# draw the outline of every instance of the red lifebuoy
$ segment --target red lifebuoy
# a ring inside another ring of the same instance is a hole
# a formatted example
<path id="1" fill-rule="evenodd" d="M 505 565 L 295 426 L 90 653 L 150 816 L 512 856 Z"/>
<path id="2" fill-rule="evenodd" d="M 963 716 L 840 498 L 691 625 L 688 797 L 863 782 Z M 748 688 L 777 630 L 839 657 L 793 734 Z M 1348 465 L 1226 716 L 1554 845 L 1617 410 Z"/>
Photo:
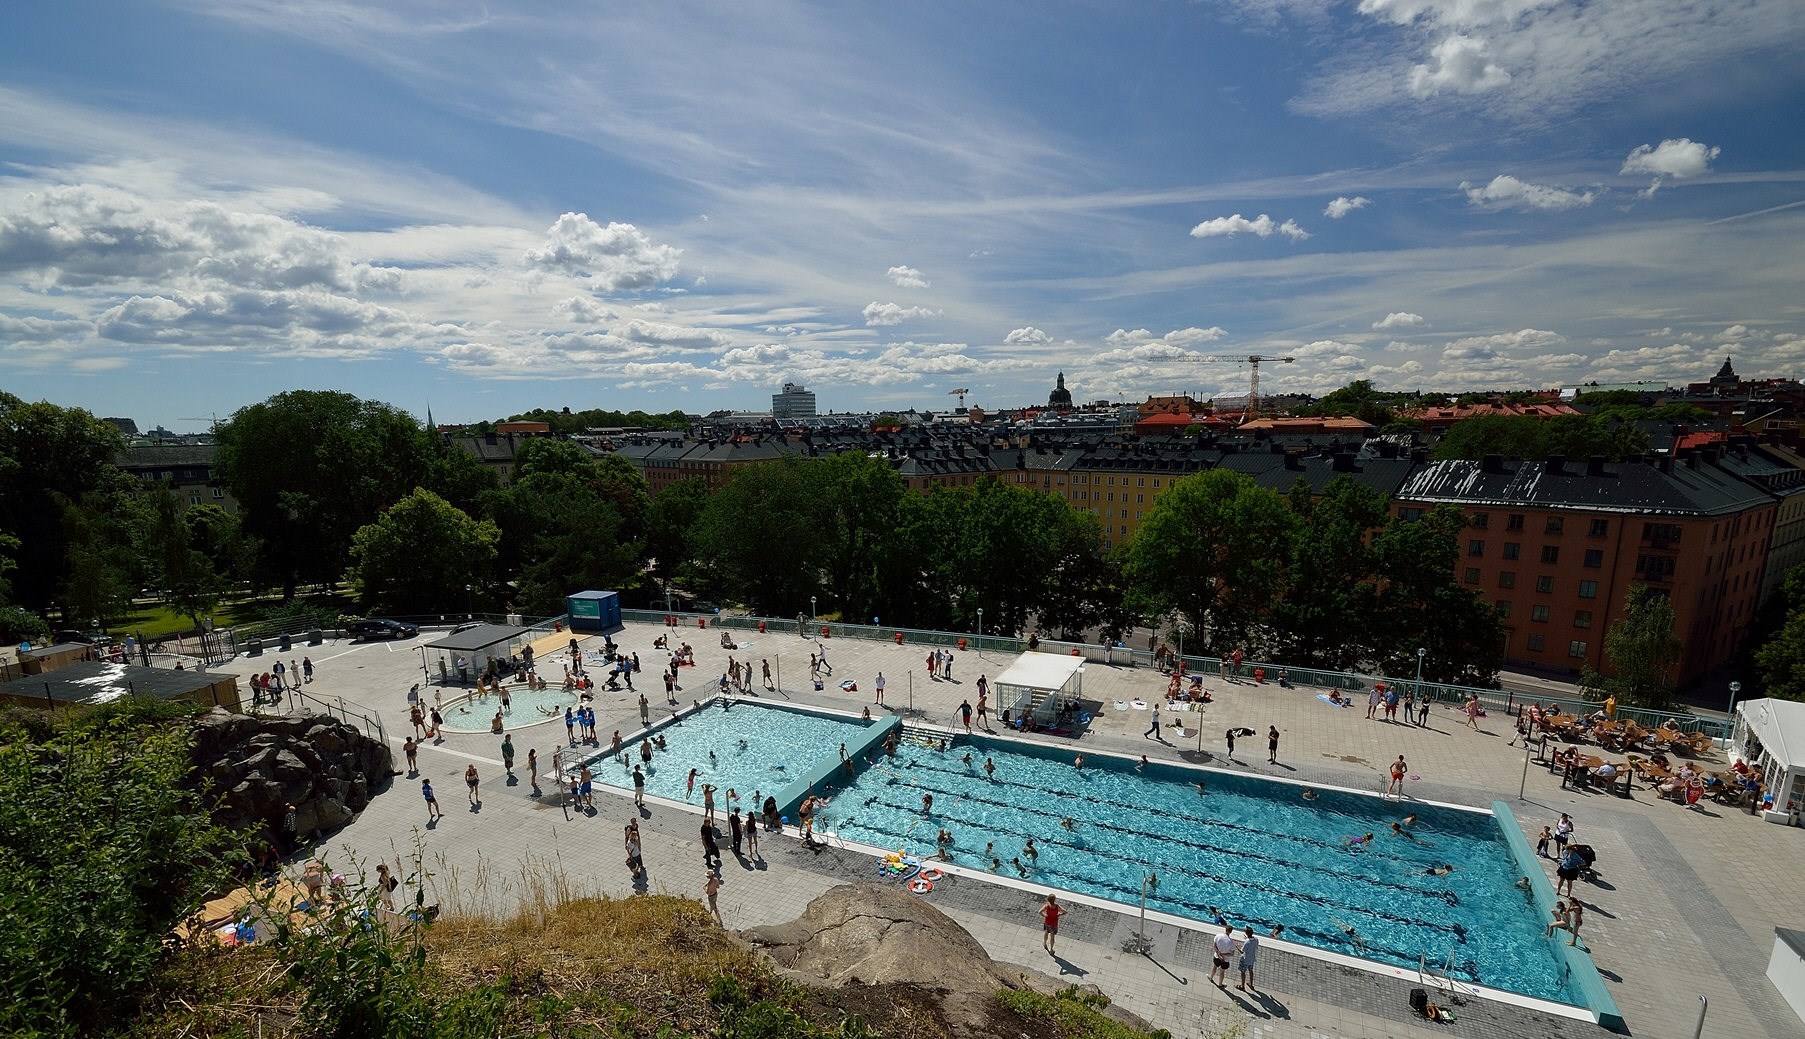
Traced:
<path id="1" fill-rule="evenodd" d="M 920 876 L 919 876 L 908 884 L 909 891 L 919 894 L 924 894 L 932 891 L 934 886 L 932 882 Z"/>

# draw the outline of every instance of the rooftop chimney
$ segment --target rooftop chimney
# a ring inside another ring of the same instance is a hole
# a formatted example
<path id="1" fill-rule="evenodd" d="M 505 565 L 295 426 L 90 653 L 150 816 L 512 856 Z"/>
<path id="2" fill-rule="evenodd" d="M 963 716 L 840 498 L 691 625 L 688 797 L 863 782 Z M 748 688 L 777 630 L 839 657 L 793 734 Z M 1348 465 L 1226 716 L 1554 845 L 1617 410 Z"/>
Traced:
<path id="1" fill-rule="evenodd" d="M 1544 470 L 1547 475 L 1565 475 L 1565 458 L 1558 456 L 1550 456 L 1545 461 Z"/>
<path id="2" fill-rule="evenodd" d="M 1482 457 L 1481 472 L 1485 473 L 1500 474 L 1505 473 L 1502 456 L 1497 454 L 1487 454 Z"/>
<path id="3" fill-rule="evenodd" d="M 1295 453 L 1287 452 L 1283 454 L 1284 460 L 1284 466 L 1287 470 L 1302 471 L 1304 468 L 1301 457 Z"/>
<path id="4" fill-rule="evenodd" d="M 1605 475 L 1606 456 L 1599 454 L 1589 455 L 1587 462 L 1587 476 L 1592 477 L 1599 477 Z"/>

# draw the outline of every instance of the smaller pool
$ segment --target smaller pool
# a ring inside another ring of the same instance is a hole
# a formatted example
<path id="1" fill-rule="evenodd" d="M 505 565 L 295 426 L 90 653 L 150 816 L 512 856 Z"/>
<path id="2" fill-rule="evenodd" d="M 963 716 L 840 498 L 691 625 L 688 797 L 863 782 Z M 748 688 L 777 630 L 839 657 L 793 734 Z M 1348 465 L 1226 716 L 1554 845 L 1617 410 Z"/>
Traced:
<path id="1" fill-rule="evenodd" d="M 742 702 L 728 709 L 712 704 L 653 730 L 666 739 L 666 750 L 654 752 L 652 764 L 645 770 L 647 794 L 701 805 L 703 784 L 717 786 L 716 807 L 725 812 L 727 790 L 737 791 L 740 811 L 756 807 L 755 799 L 776 794 L 803 776 L 813 761 L 836 758 L 840 744 L 855 745 L 868 726 L 879 723 Z M 617 762 L 606 749 L 585 759 L 598 783 L 628 791 L 633 790 L 632 767 L 642 762 L 638 739 L 627 744 L 623 761 Z M 698 770 L 694 788 L 688 786 L 690 769 Z"/>
<path id="2" fill-rule="evenodd" d="M 562 722 L 565 708 L 579 705 L 579 693 L 574 690 L 563 690 L 555 683 L 542 690 L 529 690 L 522 686 L 508 685 L 510 707 L 502 713 L 504 729 L 513 730 L 556 720 Z M 492 692 L 479 697 L 462 696 L 441 706 L 444 729 L 449 732 L 474 733 L 490 733 L 494 713 L 501 707 L 499 698 Z M 598 710 L 637 704 L 637 694 L 624 691 L 610 692 L 599 687 L 591 693 Z"/>

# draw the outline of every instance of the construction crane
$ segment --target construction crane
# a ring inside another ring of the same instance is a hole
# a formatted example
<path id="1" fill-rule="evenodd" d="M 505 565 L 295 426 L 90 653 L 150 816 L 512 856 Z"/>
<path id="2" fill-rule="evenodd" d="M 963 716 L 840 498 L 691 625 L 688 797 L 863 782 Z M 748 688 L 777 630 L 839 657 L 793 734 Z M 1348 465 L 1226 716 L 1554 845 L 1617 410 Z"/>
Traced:
<path id="1" fill-rule="evenodd" d="M 1245 419 L 1251 420 L 1259 415 L 1259 390 L 1260 366 L 1263 362 L 1294 363 L 1296 358 L 1291 356 L 1233 355 L 1197 355 L 1176 357 L 1169 359 L 1176 363 L 1244 363 L 1250 365 L 1250 385 Z"/>
<path id="2" fill-rule="evenodd" d="M 956 395 L 958 398 L 958 406 L 961 411 L 965 410 L 965 400 L 966 394 L 970 392 L 968 388 L 960 388 L 948 391 L 948 395 Z"/>

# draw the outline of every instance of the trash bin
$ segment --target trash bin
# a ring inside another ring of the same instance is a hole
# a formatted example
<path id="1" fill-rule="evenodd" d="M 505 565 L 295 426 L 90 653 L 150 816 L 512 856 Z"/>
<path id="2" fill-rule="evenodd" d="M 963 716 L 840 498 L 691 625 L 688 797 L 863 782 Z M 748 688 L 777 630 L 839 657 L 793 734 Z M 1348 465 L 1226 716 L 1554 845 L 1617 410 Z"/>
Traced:
<path id="1" fill-rule="evenodd" d="M 965 651 L 967 648 L 967 639 L 963 638 L 959 638 L 957 641 L 957 648 L 961 651 Z"/>
<path id="2" fill-rule="evenodd" d="M 263 651 L 263 644 L 261 639 L 250 639 L 247 643 L 247 655 L 251 657 L 256 657 L 261 655 Z"/>
<path id="3" fill-rule="evenodd" d="M 767 625 L 765 621 L 762 620 L 757 623 L 757 629 L 760 634 L 765 633 L 767 629 Z"/>
<path id="4" fill-rule="evenodd" d="M 318 646 L 322 645 L 324 640 L 323 631 L 317 628 L 308 630 L 308 644 L 312 646 Z"/>
<path id="5" fill-rule="evenodd" d="M 282 634 L 279 640 L 279 652 L 288 652 L 292 650 L 292 640 L 291 636 L 287 634 Z"/>
<path id="6" fill-rule="evenodd" d="M 900 632 L 894 632 L 893 636 L 894 640 L 897 645 L 902 645 L 904 641 L 904 633 Z"/>
<path id="7" fill-rule="evenodd" d="M 829 626 L 823 625 L 820 629 L 820 634 L 822 638 L 831 638 L 831 632 Z"/>
<path id="8" fill-rule="evenodd" d="M 707 625 L 707 617 L 697 617 L 697 627 L 700 629 L 706 629 Z"/>

